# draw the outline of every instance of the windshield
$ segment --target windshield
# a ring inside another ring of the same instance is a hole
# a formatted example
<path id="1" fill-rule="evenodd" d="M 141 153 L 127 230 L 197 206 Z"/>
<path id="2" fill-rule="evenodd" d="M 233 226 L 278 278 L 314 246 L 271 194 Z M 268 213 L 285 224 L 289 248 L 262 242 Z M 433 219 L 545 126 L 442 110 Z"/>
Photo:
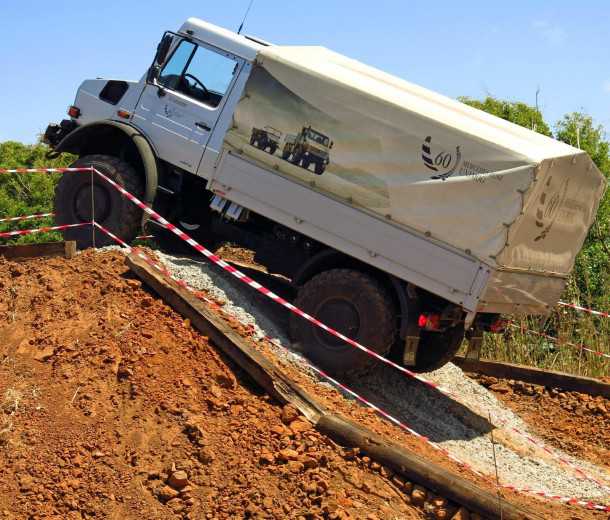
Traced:
<path id="1" fill-rule="evenodd" d="M 329 142 L 329 141 L 328 137 L 324 136 L 325 135 L 319 133 L 314 130 L 310 129 L 308 129 L 306 133 L 307 138 L 308 138 L 324 146 L 328 146 Z"/>
<path id="2" fill-rule="evenodd" d="M 161 71 L 157 79 L 158 83 L 169 89 L 181 92 L 195 99 L 213 107 L 217 107 L 231 84 L 237 68 L 237 62 L 227 55 L 205 48 L 187 40 L 182 40 Z"/>

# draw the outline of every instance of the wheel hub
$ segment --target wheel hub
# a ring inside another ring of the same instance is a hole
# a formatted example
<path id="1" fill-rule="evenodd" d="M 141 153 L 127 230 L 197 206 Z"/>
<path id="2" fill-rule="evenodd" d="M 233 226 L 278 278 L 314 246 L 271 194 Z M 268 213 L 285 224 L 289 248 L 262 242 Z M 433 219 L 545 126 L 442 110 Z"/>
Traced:
<path id="1" fill-rule="evenodd" d="M 74 212 L 80 222 L 90 222 L 92 219 L 92 191 L 93 195 L 94 217 L 95 221 L 102 223 L 108 218 L 111 209 L 110 198 L 107 188 L 94 182 L 92 190 L 90 184 L 84 185 L 78 190 L 74 199 Z"/>
<path id="2" fill-rule="evenodd" d="M 316 315 L 320 321 L 335 330 L 350 338 L 355 338 L 360 330 L 360 316 L 355 306 L 347 300 L 341 299 L 331 299 L 322 303 L 317 310 Z M 319 328 L 315 327 L 315 333 L 319 341 L 329 349 L 340 350 L 346 348 L 350 348 L 343 340 Z"/>

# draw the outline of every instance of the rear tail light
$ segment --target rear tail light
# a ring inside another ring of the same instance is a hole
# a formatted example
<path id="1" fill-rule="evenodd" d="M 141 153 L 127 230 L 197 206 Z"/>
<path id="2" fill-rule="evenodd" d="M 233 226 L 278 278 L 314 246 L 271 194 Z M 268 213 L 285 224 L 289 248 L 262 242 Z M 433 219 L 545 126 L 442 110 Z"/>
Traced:
<path id="1" fill-rule="evenodd" d="M 504 332 L 509 322 L 508 320 L 500 318 L 499 318 L 489 324 L 489 332 L 494 333 L 500 333 Z"/>
<path id="2" fill-rule="evenodd" d="M 428 330 L 440 330 L 440 325 L 441 319 L 439 314 L 421 313 L 418 319 L 418 326 L 423 329 Z"/>
<path id="3" fill-rule="evenodd" d="M 73 118 L 77 118 L 80 116 L 81 112 L 79 108 L 75 106 L 70 106 L 67 112 L 69 116 Z"/>

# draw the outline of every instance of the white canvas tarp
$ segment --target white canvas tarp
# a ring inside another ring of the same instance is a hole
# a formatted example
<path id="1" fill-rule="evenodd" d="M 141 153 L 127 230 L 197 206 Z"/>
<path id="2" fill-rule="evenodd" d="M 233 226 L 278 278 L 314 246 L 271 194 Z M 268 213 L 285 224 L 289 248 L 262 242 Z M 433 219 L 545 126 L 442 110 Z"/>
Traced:
<path id="1" fill-rule="evenodd" d="M 494 266 L 564 274 L 569 272 L 593 219 L 604 188 L 603 178 L 587 156 L 577 149 L 505 121 L 362 64 L 321 47 L 268 47 L 261 50 L 244 95 L 235 112 L 233 129 L 227 135 L 227 144 L 274 168 L 279 173 L 398 225 L 409 227 L 468 253 Z M 328 164 L 321 175 L 308 167 L 311 159 L 292 163 L 287 144 L 308 127 L 327 139 Z M 261 150 L 254 146 L 255 128 L 271 127 L 280 137 L 276 148 Z"/>

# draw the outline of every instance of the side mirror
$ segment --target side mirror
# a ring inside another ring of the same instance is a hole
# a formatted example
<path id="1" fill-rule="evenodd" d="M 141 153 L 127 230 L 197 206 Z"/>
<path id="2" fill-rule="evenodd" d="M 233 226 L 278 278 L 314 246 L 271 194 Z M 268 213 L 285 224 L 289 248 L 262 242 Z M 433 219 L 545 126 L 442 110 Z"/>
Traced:
<path id="1" fill-rule="evenodd" d="M 165 60 L 170 48 L 173 41 L 173 35 L 166 33 L 163 37 L 161 41 L 158 45 L 154 63 L 157 65 L 161 65 Z"/>
<path id="2" fill-rule="evenodd" d="M 153 63 L 149 69 L 147 75 L 147 83 L 154 83 L 154 81 L 158 76 L 161 70 L 161 66 L 167 57 L 170 48 L 173 41 L 173 37 L 170 33 L 166 33 L 158 45 Z"/>
<path id="3" fill-rule="evenodd" d="M 330 145 L 329 148 L 332 149 L 334 145 L 334 141 L 330 141 Z"/>

